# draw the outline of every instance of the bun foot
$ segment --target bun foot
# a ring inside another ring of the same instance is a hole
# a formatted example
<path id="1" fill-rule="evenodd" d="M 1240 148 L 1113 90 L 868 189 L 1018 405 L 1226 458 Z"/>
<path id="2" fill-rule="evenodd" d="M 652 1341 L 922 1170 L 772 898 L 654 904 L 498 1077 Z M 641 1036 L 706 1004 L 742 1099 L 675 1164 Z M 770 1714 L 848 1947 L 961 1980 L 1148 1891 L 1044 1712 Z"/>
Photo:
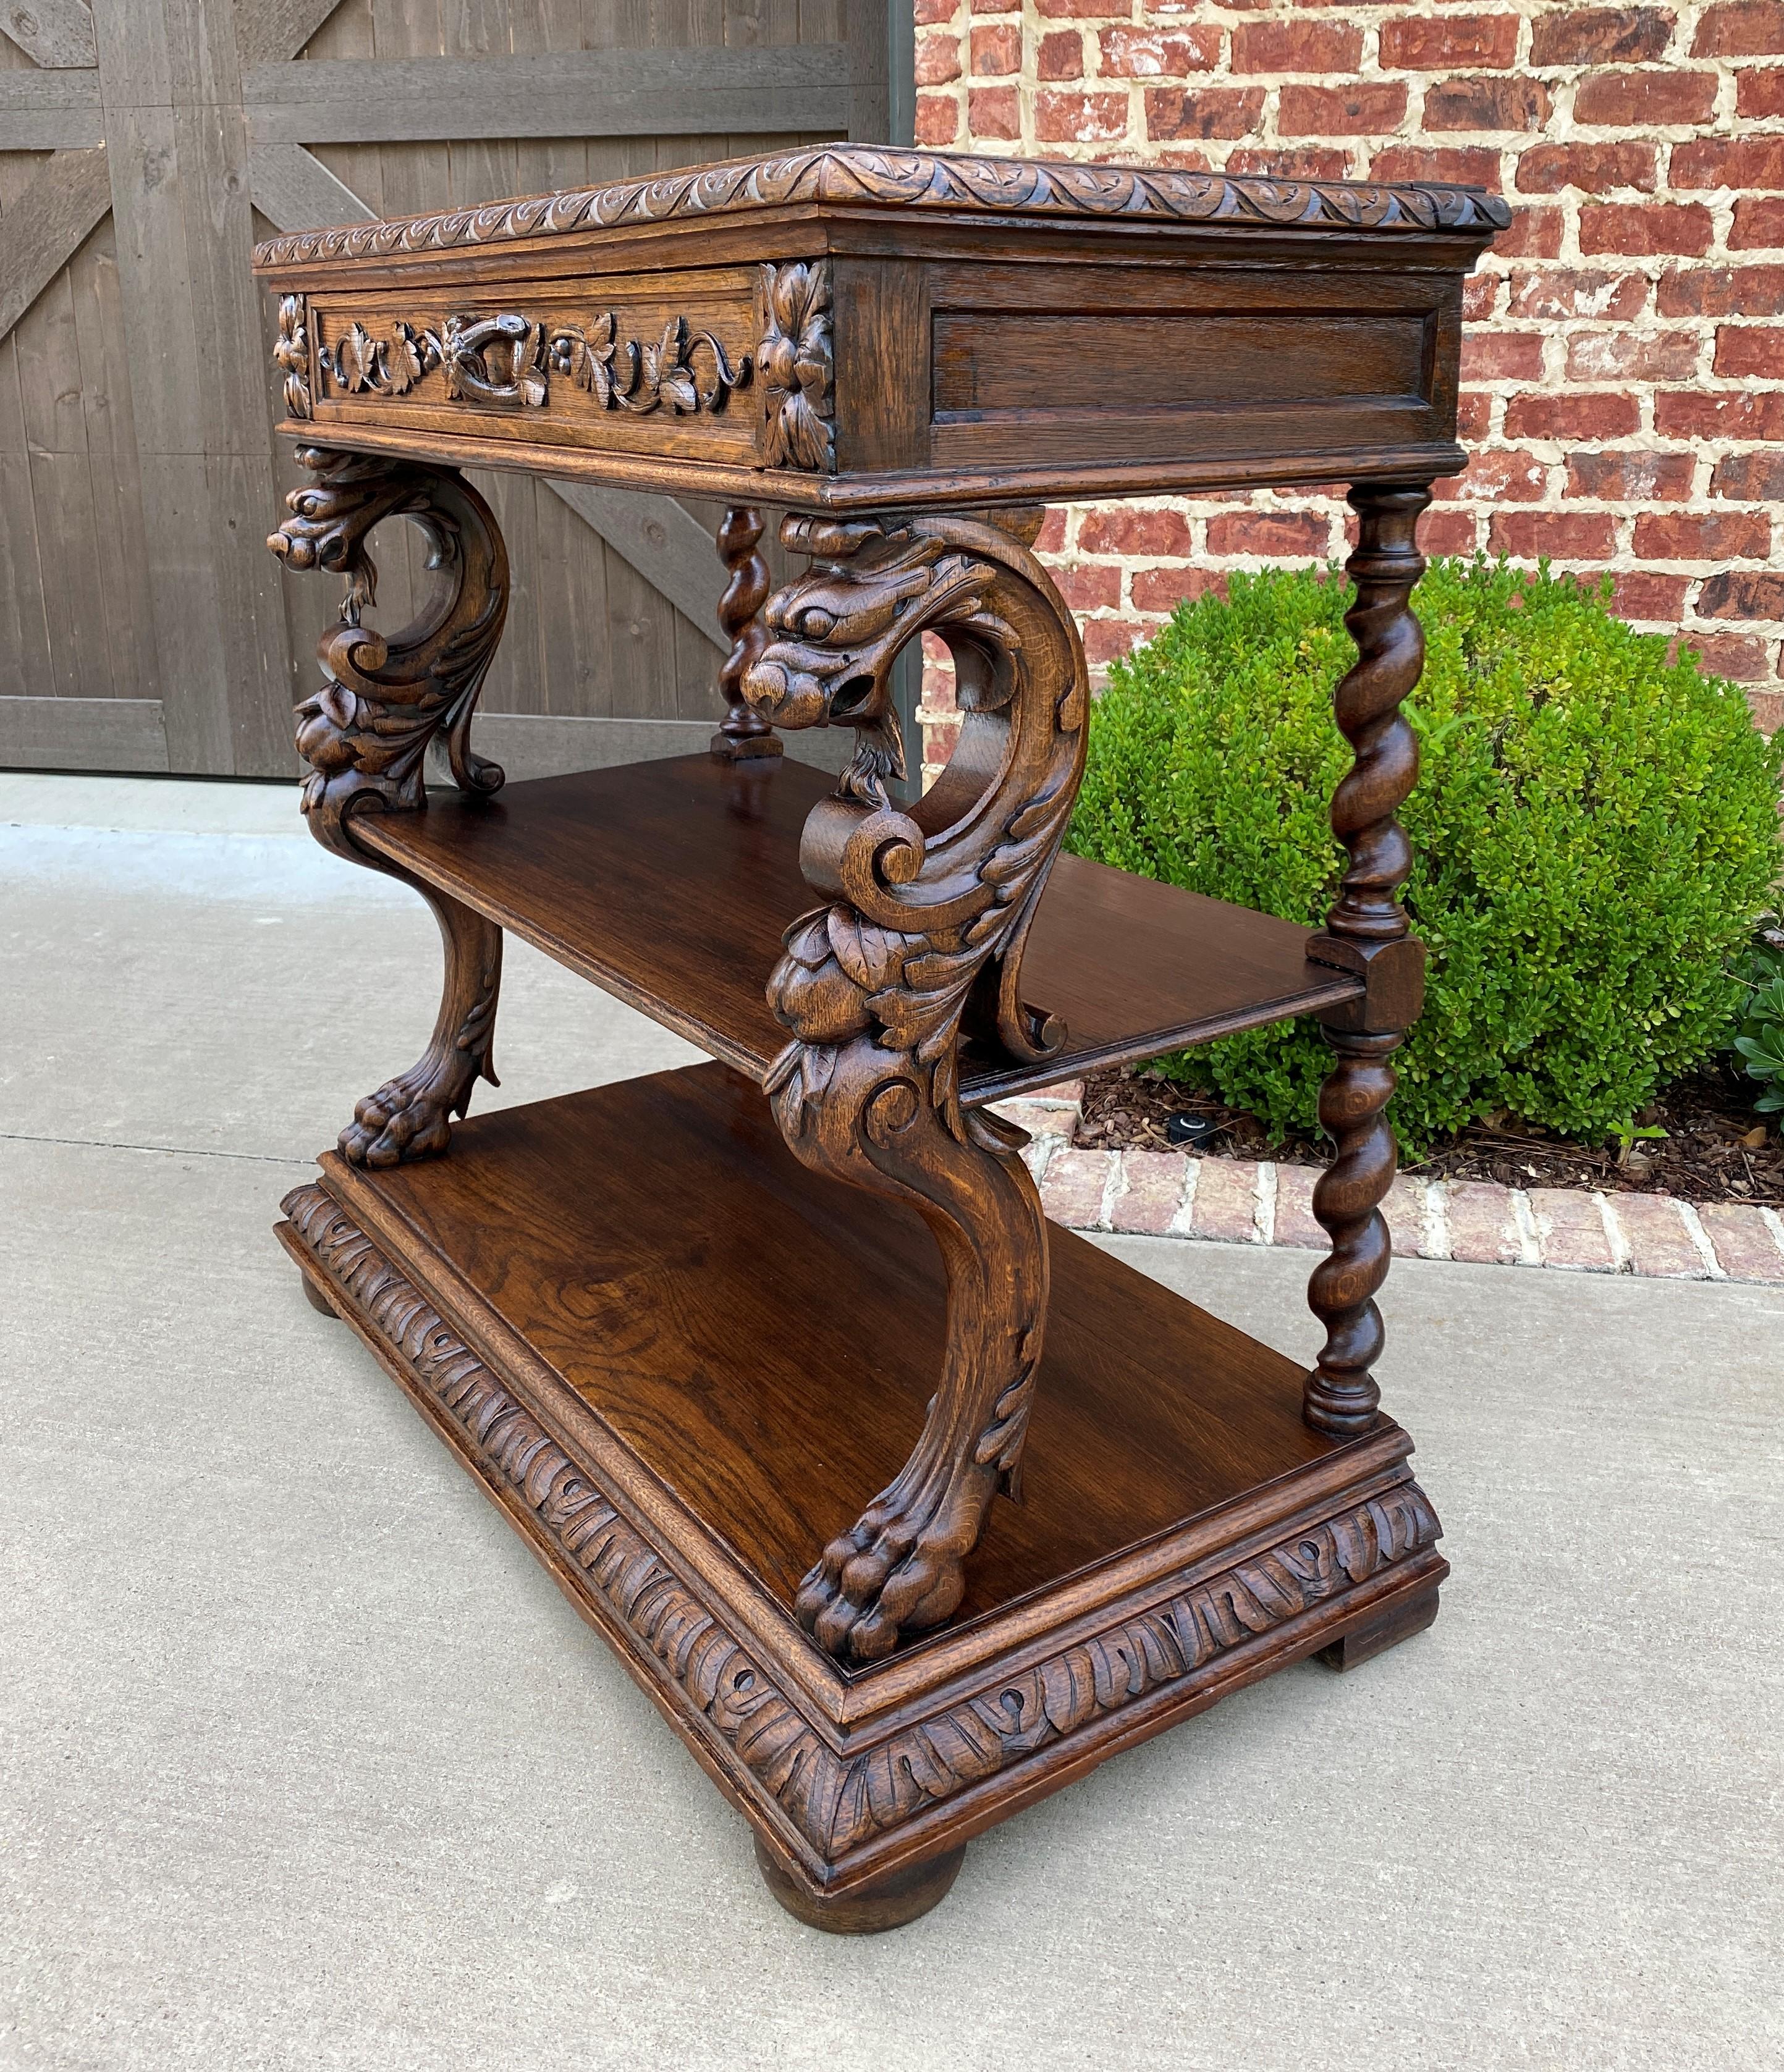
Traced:
<path id="1" fill-rule="evenodd" d="M 1439 1589 L 1435 1587 L 1397 1599 L 1370 1618 L 1358 1624 L 1339 1639 L 1318 1651 L 1318 1660 L 1340 1672 L 1352 1669 L 1433 1624 L 1439 1609 Z"/>
<path id="2" fill-rule="evenodd" d="M 789 1874 L 757 1838 L 754 1843 L 756 1861 L 769 1891 L 786 1911 L 806 1925 L 835 1934 L 867 1934 L 897 1928 L 916 1920 L 937 1906 L 951 1889 L 966 1856 L 966 1844 L 889 1873 L 880 1880 L 834 1895 L 815 1894 Z"/>
<path id="3" fill-rule="evenodd" d="M 339 1321 L 338 1313 L 312 1280 L 308 1273 L 300 1272 L 300 1280 L 305 1297 L 311 1307 L 323 1315 L 332 1320 Z"/>

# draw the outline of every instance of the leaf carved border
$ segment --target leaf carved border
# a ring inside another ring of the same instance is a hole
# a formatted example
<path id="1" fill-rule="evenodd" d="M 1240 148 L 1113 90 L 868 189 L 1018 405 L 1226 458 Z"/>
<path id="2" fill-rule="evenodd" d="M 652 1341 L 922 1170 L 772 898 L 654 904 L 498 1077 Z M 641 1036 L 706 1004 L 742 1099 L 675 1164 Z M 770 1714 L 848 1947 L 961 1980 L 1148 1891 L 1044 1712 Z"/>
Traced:
<path id="1" fill-rule="evenodd" d="M 675 1705 L 721 1741 L 826 1863 L 831 1863 L 940 1803 L 1172 1683 L 1183 1681 L 1222 1655 L 1434 1547 L 1441 1527 L 1417 1483 L 1403 1482 L 1014 1676 L 1000 1675 L 979 1694 L 851 1757 L 834 1752 L 750 1656 L 623 1518 L 592 1477 L 517 1400 L 328 1193 L 307 1182 L 281 1203 L 303 1247 L 357 1307 L 424 1396 L 457 1425 L 488 1479 L 513 1494 L 674 1696 Z"/>
<path id="2" fill-rule="evenodd" d="M 291 234 L 258 245 L 253 263 L 262 269 L 324 259 L 383 257 L 813 202 L 1199 224 L 1241 224 L 1382 232 L 1452 231 L 1488 234 L 1510 224 L 1505 201 L 1472 188 L 1432 183 L 1304 182 L 1154 169 L 1011 160 L 834 146 L 447 212 Z"/>
<path id="3" fill-rule="evenodd" d="M 655 342 L 622 337 L 616 312 L 606 309 L 583 323 L 538 322 L 512 311 L 482 318 L 451 314 L 439 328 L 395 320 L 375 335 L 356 318 L 331 343 L 315 320 L 318 369 L 323 382 L 348 395 L 410 396 L 438 369 L 449 401 L 546 407 L 553 373 L 592 396 L 598 406 L 645 416 L 665 407 L 677 415 L 716 414 L 752 380 L 755 360 L 747 351 L 733 360 L 711 331 L 691 331 L 684 316 L 673 315 Z M 275 360 L 283 368 L 303 347 L 286 336 L 284 310 Z M 287 297 L 283 309 L 296 305 L 295 338 L 302 341 L 301 304 Z"/>
<path id="4" fill-rule="evenodd" d="M 609 307 L 579 321 L 504 312 L 484 318 L 451 314 L 438 324 L 402 319 L 376 320 L 376 331 L 354 315 L 325 337 L 326 314 L 295 294 L 281 298 L 274 357 L 289 415 L 312 420 L 316 404 L 348 397 L 426 400 L 422 384 L 439 372 L 447 401 L 547 409 L 554 378 L 587 395 L 598 410 L 647 417 L 661 409 L 677 417 L 719 416 L 740 392 L 756 389 L 756 440 L 766 466 L 830 474 L 836 467 L 832 291 L 827 261 L 760 266 L 752 347 L 727 347 L 711 329 L 694 329 L 682 314 L 670 314 L 658 339 L 628 338 L 617 311 Z"/>

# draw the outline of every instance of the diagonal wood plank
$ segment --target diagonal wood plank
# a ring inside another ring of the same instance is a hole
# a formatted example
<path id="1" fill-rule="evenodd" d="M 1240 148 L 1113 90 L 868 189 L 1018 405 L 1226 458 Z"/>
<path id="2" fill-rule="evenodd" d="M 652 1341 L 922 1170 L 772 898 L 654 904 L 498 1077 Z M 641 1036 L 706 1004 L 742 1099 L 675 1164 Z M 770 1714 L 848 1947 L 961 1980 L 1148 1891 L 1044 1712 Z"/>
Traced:
<path id="1" fill-rule="evenodd" d="M 233 0 L 108 0 L 96 13 L 123 321 L 129 342 L 131 399 L 155 641 L 170 676 L 164 715 L 171 767 L 195 772 L 266 774 L 289 766 L 289 713 L 295 680 L 280 581 L 260 545 L 277 501 L 269 431 L 264 306 L 246 266 L 253 238 L 247 155 L 233 39 Z"/>
<path id="2" fill-rule="evenodd" d="M 297 144 L 250 145 L 248 154 L 250 190 L 254 206 L 281 232 L 291 232 L 374 219 L 376 212 L 311 152 Z"/>
<path id="3" fill-rule="evenodd" d="M 80 69 L 97 66 L 97 50 L 92 14 L 84 0 L 0 0 L 0 32 L 3 32 L 39 67 L 55 69 Z"/>
<path id="4" fill-rule="evenodd" d="M 102 146 L 87 150 L 56 151 L 3 216 L 5 236 L 0 239 L 0 337 L 3 339 L 81 245 L 111 205 L 106 149 Z"/>
<path id="5" fill-rule="evenodd" d="M 717 626 L 716 605 L 727 579 L 713 538 L 680 502 L 670 496 L 607 488 L 585 483 L 548 479 L 548 486 L 632 566 L 667 598 L 717 649 L 723 644 Z"/>
<path id="6" fill-rule="evenodd" d="M 340 0 L 237 0 L 236 39 L 241 66 L 274 64 L 295 58 L 340 4 Z"/>

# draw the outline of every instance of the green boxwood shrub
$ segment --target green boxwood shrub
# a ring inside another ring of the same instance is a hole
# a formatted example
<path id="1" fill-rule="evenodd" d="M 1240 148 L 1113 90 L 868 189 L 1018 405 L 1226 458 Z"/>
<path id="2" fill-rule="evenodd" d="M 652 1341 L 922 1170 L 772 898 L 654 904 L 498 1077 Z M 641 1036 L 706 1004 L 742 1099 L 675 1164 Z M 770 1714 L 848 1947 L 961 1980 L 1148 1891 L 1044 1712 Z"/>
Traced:
<path id="1" fill-rule="evenodd" d="M 1738 690 L 1609 615 L 1604 589 L 1477 560 L 1434 561 L 1415 595 L 1427 637 L 1426 672 L 1407 712 L 1422 742 L 1422 779 L 1402 816 L 1415 858 L 1406 902 L 1431 956 L 1427 1010 L 1400 1054 L 1395 1121 L 1409 1152 L 1499 1109 L 1584 1141 L 1602 1141 L 1672 1079 L 1727 1043 L 1744 992 L 1733 964 L 1784 867 L 1777 801 L 1784 731 L 1768 745 Z M 1350 757 L 1330 717 L 1333 687 L 1355 657 L 1341 619 L 1351 592 L 1332 571 L 1235 575 L 1228 598 L 1203 595 L 1114 671 L 1093 713 L 1088 770 L 1067 845 L 1077 853 L 1308 925 L 1323 920 L 1343 862 L 1326 820 L 1330 793 Z M 1208 1085 L 1283 1136 L 1316 1134 L 1316 1091 L 1331 1059 L 1312 1023 L 1255 1030 L 1162 1062 L 1172 1075 Z"/>

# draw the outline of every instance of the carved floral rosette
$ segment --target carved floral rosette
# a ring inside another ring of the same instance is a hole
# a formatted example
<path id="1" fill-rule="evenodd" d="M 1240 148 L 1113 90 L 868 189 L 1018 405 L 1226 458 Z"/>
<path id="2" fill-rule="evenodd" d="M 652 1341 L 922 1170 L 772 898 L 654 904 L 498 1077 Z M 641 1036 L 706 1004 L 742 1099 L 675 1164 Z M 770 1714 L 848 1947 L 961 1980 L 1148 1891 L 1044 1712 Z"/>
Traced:
<path id="1" fill-rule="evenodd" d="M 310 387 L 309 338 L 305 302 L 300 296 L 287 295 L 280 299 L 278 322 L 278 337 L 274 352 L 274 363 L 282 376 L 282 397 L 287 413 L 295 419 L 307 420 L 312 415 Z"/>
<path id="2" fill-rule="evenodd" d="M 835 467 L 831 272 L 828 261 L 762 266 L 759 314 L 762 339 L 757 356 L 762 378 L 763 458 L 767 466 L 830 474 Z"/>

